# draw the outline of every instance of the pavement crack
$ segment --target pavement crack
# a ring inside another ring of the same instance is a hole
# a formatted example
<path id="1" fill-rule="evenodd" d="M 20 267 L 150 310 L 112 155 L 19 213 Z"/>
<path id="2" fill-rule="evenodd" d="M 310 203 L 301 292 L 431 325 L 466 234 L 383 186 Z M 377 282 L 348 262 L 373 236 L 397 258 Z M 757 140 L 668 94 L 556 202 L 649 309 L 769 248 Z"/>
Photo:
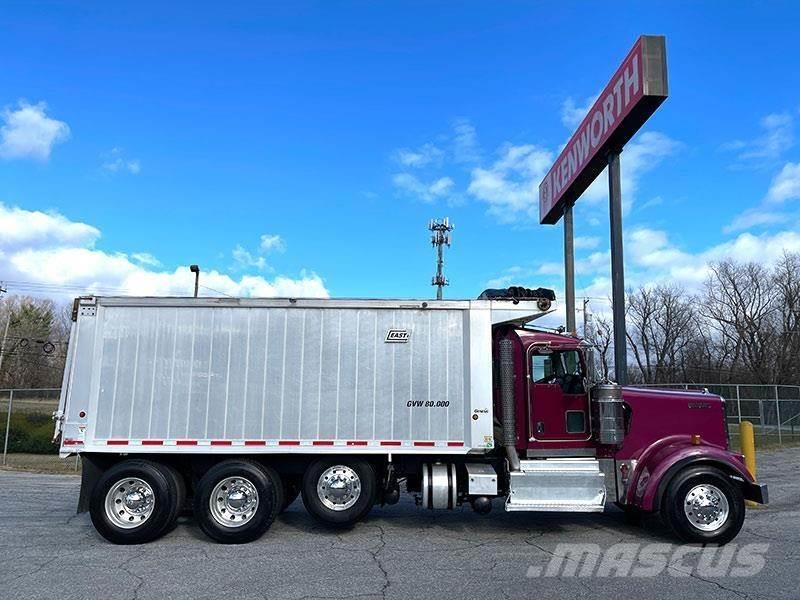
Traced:
<path id="1" fill-rule="evenodd" d="M 388 572 L 382 562 L 380 555 L 386 546 L 385 531 L 382 525 L 378 524 L 373 525 L 379 530 L 379 543 L 376 548 L 367 550 L 370 554 L 377 567 L 381 571 L 383 579 L 383 583 L 380 591 L 382 598 L 386 599 L 388 590 L 391 584 Z"/>

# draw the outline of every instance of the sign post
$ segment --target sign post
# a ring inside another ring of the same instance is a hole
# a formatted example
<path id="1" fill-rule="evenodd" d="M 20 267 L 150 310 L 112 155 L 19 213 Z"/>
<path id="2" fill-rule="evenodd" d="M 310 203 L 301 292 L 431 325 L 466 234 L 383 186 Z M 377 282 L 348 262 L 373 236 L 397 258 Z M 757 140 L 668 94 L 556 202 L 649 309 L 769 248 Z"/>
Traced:
<path id="1" fill-rule="evenodd" d="M 611 268 L 612 272 L 612 302 L 615 373 L 617 382 L 621 385 L 627 385 L 627 358 L 626 317 L 624 287 L 624 274 L 622 220 L 622 205 L 620 171 L 620 153 L 611 151 L 608 156 L 609 201 L 610 221 Z"/>
<path id="2" fill-rule="evenodd" d="M 622 243 L 622 210 L 619 155 L 625 145 L 668 96 L 665 40 L 664 36 L 639 36 L 639 38 L 572 136 L 539 186 L 540 224 L 555 224 L 564 216 L 565 266 L 565 290 L 568 330 L 574 331 L 575 323 L 573 229 L 572 208 L 574 203 L 604 169 L 609 168 L 609 200 L 611 223 L 612 295 L 614 324 L 615 364 L 617 382 L 623 384 L 627 382 L 627 363 L 625 322 L 624 267 Z"/>
<path id="3" fill-rule="evenodd" d="M 576 335 L 575 301 L 574 276 L 574 248 L 573 215 L 572 205 L 569 205 L 564 208 L 564 237 L 565 293 L 566 321 L 567 330 L 571 335 Z"/>

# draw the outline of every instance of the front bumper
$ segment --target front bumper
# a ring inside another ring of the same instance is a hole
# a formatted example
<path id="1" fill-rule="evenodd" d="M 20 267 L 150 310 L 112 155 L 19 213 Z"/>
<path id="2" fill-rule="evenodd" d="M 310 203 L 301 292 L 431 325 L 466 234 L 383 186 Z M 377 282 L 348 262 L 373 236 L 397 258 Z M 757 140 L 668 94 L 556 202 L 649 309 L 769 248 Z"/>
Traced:
<path id="1" fill-rule="evenodd" d="M 745 482 L 744 488 L 743 490 L 745 499 L 764 505 L 768 505 L 769 501 L 768 488 L 767 484 Z"/>

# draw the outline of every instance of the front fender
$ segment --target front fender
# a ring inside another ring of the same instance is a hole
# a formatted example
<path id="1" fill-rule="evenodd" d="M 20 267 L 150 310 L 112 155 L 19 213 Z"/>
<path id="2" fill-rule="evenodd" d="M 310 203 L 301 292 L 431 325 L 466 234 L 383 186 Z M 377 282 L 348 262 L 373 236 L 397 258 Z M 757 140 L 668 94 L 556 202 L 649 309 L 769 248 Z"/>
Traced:
<path id="1" fill-rule="evenodd" d="M 659 441 L 647 448 L 641 455 L 627 489 L 626 504 L 648 512 L 659 510 L 661 499 L 671 478 L 679 471 L 687 466 L 704 465 L 714 466 L 734 477 L 740 478 L 743 488 L 747 488 L 755 484 L 754 480 L 747 469 L 742 455 L 705 442 L 701 439 L 699 444 L 692 442 L 692 435 L 676 435 Z"/>

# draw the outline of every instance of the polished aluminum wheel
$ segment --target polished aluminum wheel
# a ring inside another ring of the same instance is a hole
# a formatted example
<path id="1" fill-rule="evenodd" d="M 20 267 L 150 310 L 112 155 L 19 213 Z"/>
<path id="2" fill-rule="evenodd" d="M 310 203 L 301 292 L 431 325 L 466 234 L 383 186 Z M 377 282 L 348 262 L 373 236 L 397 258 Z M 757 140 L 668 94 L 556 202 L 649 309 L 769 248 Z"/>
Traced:
<path id="1" fill-rule="evenodd" d="M 730 513 L 729 504 L 725 494 L 718 488 L 709 484 L 701 484 L 690 489 L 685 498 L 683 506 L 684 512 L 691 525 L 702 531 L 709 532 L 717 531 L 725 524 Z"/>
<path id="2" fill-rule="evenodd" d="M 325 470 L 318 479 L 317 490 L 318 496 L 323 505 L 334 511 L 344 511 L 353 506 L 358 500 L 361 494 L 361 481 L 357 473 L 349 467 L 344 465 L 335 465 Z"/>
<path id="3" fill-rule="evenodd" d="M 218 482 L 211 494 L 209 500 L 209 506 L 212 517 L 221 525 L 232 528 L 240 527 L 251 520 L 259 507 L 259 496 L 254 484 L 249 480 L 243 477 L 228 477 Z"/>
<path id="4" fill-rule="evenodd" d="M 140 526 L 149 519 L 153 513 L 156 502 L 154 491 L 150 484 L 141 478 L 133 477 L 120 480 L 110 487 L 105 497 L 105 512 L 110 522 L 121 529 L 132 529 Z"/>

